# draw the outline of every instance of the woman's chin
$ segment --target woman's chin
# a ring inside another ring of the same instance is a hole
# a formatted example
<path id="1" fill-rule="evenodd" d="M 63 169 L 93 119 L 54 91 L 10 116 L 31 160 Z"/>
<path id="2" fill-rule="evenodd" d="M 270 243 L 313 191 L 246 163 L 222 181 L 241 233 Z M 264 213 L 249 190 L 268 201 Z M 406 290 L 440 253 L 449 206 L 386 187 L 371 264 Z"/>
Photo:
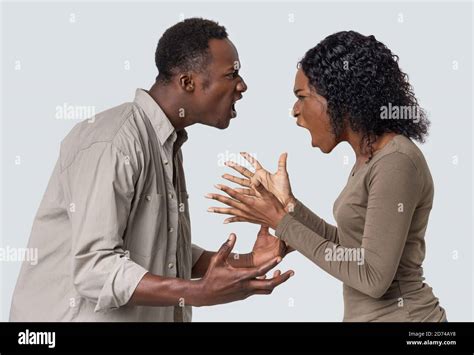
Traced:
<path id="1" fill-rule="evenodd" d="M 321 145 L 316 142 L 312 141 L 312 147 L 315 148 L 319 148 L 322 153 L 327 154 L 331 152 L 332 150 L 333 149 L 329 149 L 326 147 Z"/>

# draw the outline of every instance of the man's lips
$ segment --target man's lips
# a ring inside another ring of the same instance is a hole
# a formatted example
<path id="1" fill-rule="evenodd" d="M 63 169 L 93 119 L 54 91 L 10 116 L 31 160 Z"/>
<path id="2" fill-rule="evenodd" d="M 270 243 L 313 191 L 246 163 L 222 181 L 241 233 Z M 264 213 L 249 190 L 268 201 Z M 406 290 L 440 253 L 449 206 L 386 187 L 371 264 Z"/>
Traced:
<path id="1" fill-rule="evenodd" d="M 231 117 L 231 119 L 236 117 L 237 116 L 237 112 L 235 108 L 235 103 L 233 103 L 231 107 L 230 113 L 231 111 L 230 119 Z"/>
<path id="2" fill-rule="evenodd" d="M 242 95 L 241 95 L 236 99 L 234 100 L 231 106 L 231 119 L 236 117 L 237 116 L 237 112 L 235 107 L 235 103 L 239 100 L 242 99 Z"/>

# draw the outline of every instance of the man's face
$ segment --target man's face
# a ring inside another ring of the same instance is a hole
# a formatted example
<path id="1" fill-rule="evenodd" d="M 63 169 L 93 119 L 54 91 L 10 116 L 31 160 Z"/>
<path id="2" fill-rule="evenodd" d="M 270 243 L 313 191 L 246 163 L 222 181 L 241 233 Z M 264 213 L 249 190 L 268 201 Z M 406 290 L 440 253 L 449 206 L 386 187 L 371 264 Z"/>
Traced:
<path id="1" fill-rule="evenodd" d="M 247 87 L 244 81 L 239 75 L 240 63 L 237 51 L 231 41 L 227 39 L 219 40 L 213 39 L 209 41 L 209 50 L 212 58 L 206 71 L 198 76 L 193 101 L 194 111 L 197 117 L 198 122 L 221 129 L 229 127 L 230 120 L 236 116 L 235 106 L 235 102 L 242 97 L 242 93 L 246 91 Z"/>

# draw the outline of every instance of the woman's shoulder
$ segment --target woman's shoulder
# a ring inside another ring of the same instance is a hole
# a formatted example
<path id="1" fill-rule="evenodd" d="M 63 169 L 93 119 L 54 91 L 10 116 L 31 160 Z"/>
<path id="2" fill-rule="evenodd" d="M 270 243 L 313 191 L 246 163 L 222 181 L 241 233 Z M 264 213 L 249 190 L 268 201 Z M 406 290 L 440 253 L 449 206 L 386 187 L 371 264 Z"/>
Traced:
<path id="1" fill-rule="evenodd" d="M 389 180 L 396 179 L 397 174 L 403 177 L 402 181 L 411 181 L 411 184 L 423 187 L 424 192 L 431 194 L 433 189 L 433 183 L 430 171 L 428 165 L 422 152 L 418 146 L 410 139 L 401 135 L 397 135 L 380 152 L 380 154 L 375 155 L 371 164 L 372 165 L 368 171 L 368 182 L 372 181 L 377 176 L 390 176 Z"/>
<path id="2" fill-rule="evenodd" d="M 419 147 L 409 138 L 402 135 L 396 135 L 384 148 L 380 153 L 374 156 L 372 164 L 376 171 L 377 168 L 400 170 L 400 169 L 407 170 L 414 170 L 421 174 L 430 170 L 423 154 Z"/>

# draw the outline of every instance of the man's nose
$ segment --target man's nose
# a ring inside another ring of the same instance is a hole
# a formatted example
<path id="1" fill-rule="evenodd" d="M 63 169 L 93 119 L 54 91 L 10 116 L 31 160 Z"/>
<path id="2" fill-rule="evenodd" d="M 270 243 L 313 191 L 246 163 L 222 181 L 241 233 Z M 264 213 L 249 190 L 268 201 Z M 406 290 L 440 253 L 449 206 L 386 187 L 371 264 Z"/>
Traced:
<path id="1" fill-rule="evenodd" d="M 247 91 L 247 86 L 244 80 L 241 78 L 240 82 L 237 85 L 237 90 L 242 93 L 246 91 Z"/>

